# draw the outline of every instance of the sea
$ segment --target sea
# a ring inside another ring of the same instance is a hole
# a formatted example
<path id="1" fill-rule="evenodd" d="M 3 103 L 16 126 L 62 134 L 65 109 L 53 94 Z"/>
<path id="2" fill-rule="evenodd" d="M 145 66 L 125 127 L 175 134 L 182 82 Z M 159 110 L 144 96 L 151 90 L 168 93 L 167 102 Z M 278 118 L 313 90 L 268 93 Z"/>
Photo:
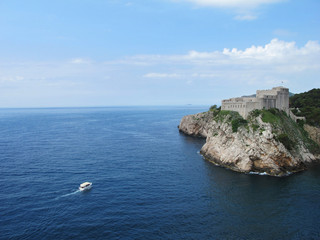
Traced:
<path id="1" fill-rule="evenodd" d="M 305 171 L 285 177 L 275 177 L 238 173 L 212 164 L 204 159 L 199 152 L 205 140 L 184 135 L 178 131 L 177 127 L 181 119 L 185 115 L 206 111 L 209 107 L 187 106 L 150 107 L 61 108 L 17 109 L 0 109 L 0 239 L 143 239 L 320 239 L 320 168 L 318 164 Z M 92 189 L 83 193 L 78 190 L 79 185 L 86 181 L 94 183 Z"/>

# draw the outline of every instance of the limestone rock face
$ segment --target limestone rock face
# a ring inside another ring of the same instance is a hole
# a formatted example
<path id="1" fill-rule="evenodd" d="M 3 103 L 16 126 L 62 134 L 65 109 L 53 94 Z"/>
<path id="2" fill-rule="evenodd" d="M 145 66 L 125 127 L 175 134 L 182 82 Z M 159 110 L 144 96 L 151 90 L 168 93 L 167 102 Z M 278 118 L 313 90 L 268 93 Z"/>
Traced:
<path id="1" fill-rule="evenodd" d="M 204 158 L 218 165 L 226 167 L 235 171 L 248 173 L 251 172 L 262 173 L 275 176 L 282 176 L 287 175 L 292 172 L 300 171 L 305 169 L 306 164 L 316 160 L 315 156 L 309 152 L 302 142 L 297 144 L 294 149 L 290 151 L 280 142 L 274 138 L 272 124 L 262 122 L 261 117 L 256 119 L 259 124 L 259 130 L 253 130 L 253 128 L 242 126 L 238 128 L 237 132 L 233 132 L 231 124 L 227 120 L 221 121 L 216 121 L 210 112 L 186 116 L 181 121 L 178 129 L 188 135 L 195 136 L 206 137 L 206 142 L 200 151 Z"/>
<path id="2" fill-rule="evenodd" d="M 317 143 L 319 146 L 320 144 L 320 128 L 314 127 L 306 124 L 305 123 L 304 128 L 309 134 L 311 139 Z"/>
<path id="3" fill-rule="evenodd" d="M 212 122 L 213 120 L 213 115 L 208 112 L 203 112 L 205 113 L 200 113 L 192 115 L 188 115 L 183 117 L 178 127 L 180 131 L 186 134 L 191 136 L 202 137 L 206 138 Z"/>

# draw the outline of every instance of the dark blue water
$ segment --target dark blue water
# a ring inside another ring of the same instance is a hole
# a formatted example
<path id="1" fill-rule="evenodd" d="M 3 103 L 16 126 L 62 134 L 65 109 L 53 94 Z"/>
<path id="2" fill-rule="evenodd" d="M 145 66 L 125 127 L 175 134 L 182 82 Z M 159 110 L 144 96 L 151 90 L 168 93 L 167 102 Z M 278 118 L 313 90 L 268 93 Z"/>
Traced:
<path id="1" fill-rule="evenodd" d="M 205 140 L 191 138 L 179 133 L 177 127 L 182 116 L 207 110 L 204 108 L 178 107 L 142 108 L 89 108 L 67 109 L 0 109 L 0 239 L 7 239 L 320 239 L 320 167 L 316 166 L 310 170 L 284 178 L 240 174 L 213 165 L 202 159 L 198 153 Z M 93 181 L 93 188 L 87 192 L 77 192 L 78 185 L 85 181 Z"/>

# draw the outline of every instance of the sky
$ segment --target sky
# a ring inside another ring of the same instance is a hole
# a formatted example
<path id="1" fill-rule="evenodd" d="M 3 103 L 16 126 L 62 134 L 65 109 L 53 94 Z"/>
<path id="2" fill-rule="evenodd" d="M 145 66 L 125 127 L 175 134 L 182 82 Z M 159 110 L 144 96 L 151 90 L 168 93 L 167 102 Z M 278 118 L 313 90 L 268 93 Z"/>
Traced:
<path id="1" fill-rule="evenodd" d="M 220 105 L 222 99 L 252 94 L 258 89 L 270 89 L 277 86 L 284 86 L 294 93 L 299 93 L 320 87 L 320 0 L 144 0 L 58 0 L 50 1 L 28 0 L 0 0 L 0 108 L 33 107 L 127 106 L 142 105 Z"/>

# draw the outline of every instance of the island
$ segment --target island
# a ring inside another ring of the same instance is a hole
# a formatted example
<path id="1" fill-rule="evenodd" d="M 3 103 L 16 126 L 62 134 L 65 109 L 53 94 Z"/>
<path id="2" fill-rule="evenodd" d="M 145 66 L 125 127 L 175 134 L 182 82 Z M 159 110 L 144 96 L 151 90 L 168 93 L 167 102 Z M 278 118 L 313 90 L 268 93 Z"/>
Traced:
<path id="1" fill-rule="evenodd" d="M 212 106 L 209 111 L 183 117 L 178 127 L 180 132 L 192 136 L 206 138 L 206 142 L 200 152 L 205 159 L 217 165 L 225 167 L 238 172 L 249 173 L 254 173 L 275 176 L 286 176 L 305 169 L 312 163 L 319 162 L 320 156 L 319 138 L 320 134 L 319 121 L 303 116 L 301 109 L 304 109 L 303 104 L 298 107 L 289 104 L 290 100 L 294 96 L 289 99 L 289 89 L 282 87 L 276 87 L 270 90 L 257 90 L 256 95 L 245 97 L 241 97 L 222 100 L 221 107 Z M 316 109 L 315 116 L 319 116 L 317 113 L 319 106 L 314 109 Z M 309 125 L 310 121 L 316 124 Z"/>

